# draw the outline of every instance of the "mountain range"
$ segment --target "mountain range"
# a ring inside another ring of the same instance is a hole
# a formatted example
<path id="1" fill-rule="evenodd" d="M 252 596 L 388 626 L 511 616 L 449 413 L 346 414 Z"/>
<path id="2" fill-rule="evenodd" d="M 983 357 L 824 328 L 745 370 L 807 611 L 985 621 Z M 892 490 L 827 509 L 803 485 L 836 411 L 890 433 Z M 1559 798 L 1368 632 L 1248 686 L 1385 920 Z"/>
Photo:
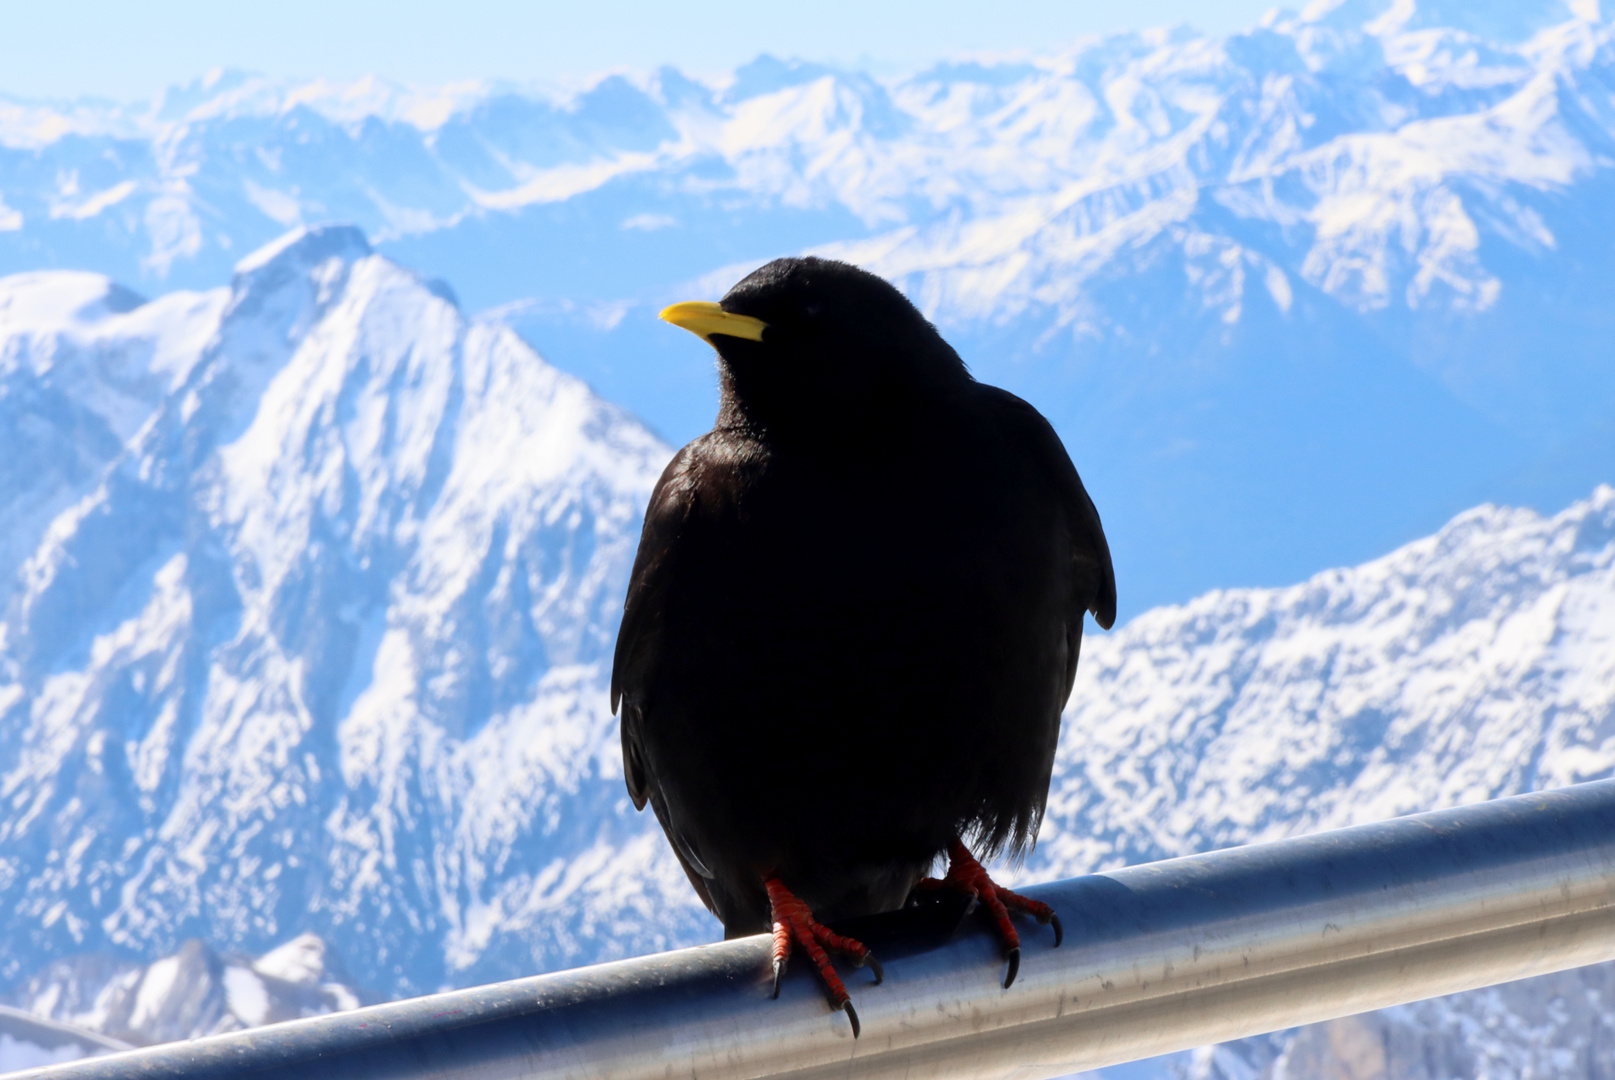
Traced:
<path id="1" fill-rule="evenodd" d="M 689 928 L 695 905 L 673 863 L 645 877 L 652 838 L 620 798 L 620 765 L 602 681 L 644 501 L 670 451 L 634 419 L 543 362 L 508 328 L 468 321 L 427 282 L 371 252 L 357 229 L 296 232 L 241 263 L 229 288 L 130 306 L 125 291 L 89 274 L 30 274 L 0 281 L 6 458 L 20 463 L 0 504 L 60 507 L 54 518 L 13 516 L 12 547 L 28 554 L 0 571 L 15 583 L 0 630 L 1 889 L 10 899 L 3 976 L 18 977 L 34 959 L 103 945 L 148 954 L 193 937 L 257 953 L 306 928 L 366 945 L 349 963 L 362 984 L 388 994 L 664 945 Z M 27 466 L 28 453 L 76 464 L 60 476 Z M 118 428 L 142 400 L 149 411 L 120 444 Z"/>
<path id="2" fill-rule="evenodd" d="M 358 1007 L 363 999 L 342 981 L 344 974 L 325 941 L 312 934 L 300 934 L 260 957 L 220 954 L 199 939 L 186 940 L 175 953 L 145 964 L 96 952 L 57 959 L 26 981 L 13 993 L 25 1016 L 55 1020 L 71 1030 L 91 1031 L 115 1041 L 113 1049 L 187 1039 Z M 86 1056 L 84 1046 L 79 1054 L 58 1054 L 65 1059 Z M 0 1053 L 0 1070 L 8 1067 Z"/>
<path id="3" fill-rule="evenodd" d="M 16 525 L 0 648 L 0 974 L 73 1020 L 143 964 L 193 948 L 259 956 L 303 932 L 335 942 L 352 985 L 390 997 L 709 940 L 716 934 L 654 827 L 625 800 L 604 668 L 645 497 L 670 449 L 637 421 L 543 361 L 506 326 L 466 318 L 436 284 L 377 255 L 355 228 L 296 230 L 241 262 L 228 288 L 142 299 L 97 275 L 47 271 L 0 280 L 0 459 L 73 464 L 12 469 L 0 497 Z M 1146 613 L 1089 642 L 1066 720 L 1041 842 L 1019 875 L 1046 878 L 1609 775 L 1615 763 L 1615 488 L 1601 487 L 1555 516 L 1486 505 L 1386 557 L 1280 589 L 1226 589 Z M 85 953 L 109 956 L 63 973 L 49 965 Z"/>
<path id="4" fill-rule="evenodd" d="M 665 299 L 710 298 L 762 258 L 806 249 L 853 259 L 897 280 L 986 379 L 1019 391 L 1055 420 L 1101 510 L 1115 551 L 1125 624 L 1086 642 L 1038 849 L 1012 877 L 1042 879 L 1606 776 L 1615 771 L 1615 487 L 1615 374 L 1607 350 L 1614 223 L 1604 208 L 1615 150 L 1615 33 L 1593 4 L 1341 0 L 1216 40 L 1181 30 L 1115 35 L 1037 57 L 956 61 L 895 80 L 765 57 L 721 80 L 619 73 L 567 91 L 476 85 L 433 92 L 216 74 L 149 104 L 0 102 L 0 368 L 0 989 L 29 1010 L 140 1041 L 708 941 L 718 935 L 655 828 L 627 802 L 604 680 L 645 499 L 676 442 L 711 422 L 711 355 L 651 318 Z M 1186 1054 L 1149 1067 L 1194 1077 L 1602 1075 L 1615 1070 L 1603 967 Z"/>
<path id="5" fill-rule="evenodd" d="M 697 79 L 673 70 L 613 74 L 569 90 L 479 83 L 438 89 L 275 80 L 221 71 L 145 104 L 0 101 L 0 272 L 58 267 L 99 272 L 145 292 L 214 287 L 242 255 L 294 226 L 334 220 L 356 223 L 380 253 L 451 285 L 469 312 L 492 313 L 676 445 L 706 428 L 714 408 L 709 356 L 652 318 L 665 301 L 715 296 L 757 262 L 807 249 L 852 259 L 899 281 L 983 377 L 1024 395 L 1052 418 L 1088 478 L 1116 544 L 1124 616 L 1230 584 L 1275 585 L 1373 557 L 1488 499 L 1557 510 L 1615 473 L 1615 376 L 1605 361 L 1611 305 L 1610 161 L 1615 161 L 1615 67 L 1610 28 L 1592 0 L 1320 0 L 1298 15 L 1275 14 L 1247 32 L 1213 40 L 1181 28 L 1087 39 L 1043 55 L 957 60 L 894 79 L 765 56 L 723 78 Z"/>

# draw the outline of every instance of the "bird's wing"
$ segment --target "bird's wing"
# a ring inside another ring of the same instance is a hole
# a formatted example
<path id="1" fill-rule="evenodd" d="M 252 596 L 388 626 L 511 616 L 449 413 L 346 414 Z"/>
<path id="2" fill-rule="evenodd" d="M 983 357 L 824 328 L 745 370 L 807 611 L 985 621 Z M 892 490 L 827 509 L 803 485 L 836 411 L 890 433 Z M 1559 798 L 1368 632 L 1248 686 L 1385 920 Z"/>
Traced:
<path id="1" fill-rule="evenodd" d="M 1034 487 L 1061 509 L 1069 561 L 1066 596 L 1062 599 L 1065 645 L 1060 694 L 1044 700 L 1038 735 L 1026 748 L 1020 782 L 1002 793 L 1007 801 L 987 808 L 980 835 L 989 851 L 1001 845 L 1003 853 L 1014 855 L 1026 850 L 1034 840 L 1045 804 L 1059 736 L 1062 712 L 1074 683 L 1079 658 L 1085 613 L 1091 613 L 1102 628 L 1109 629 L 1115 621 L 1116 589 L 1110 552 L 1098 514 L 1064 446 L 1048 421 L 1035 408 L 1005 390 L 977 383 L 985 414 L 994 417 L 996 432 L 1031 476 L 1035 477 Z"/>
<path id="2" fill-rule="evenodd" d="M 682 558 L 690 553 L 687 526 L 698 505 L 700 478 L 710 473 L 711 435 L 684 447 L 667 466 L 652 493 L 629 586 L 616 645 L 610 691 L 612 710 L 619 713 L 626 786 L 637 811 L 649 804 L 695 890 L 709 909 L 716 911 L 707 882 L 714 875 L 693 837 L 680 824 L 678 814 L 668 801 L 645 747 L 645 726 L 655 720 L 646 716 L 645 690 L 653 678 L 665 628 L 665 607 Z"/>
<path id="3" fill-rule="evenodd" d="M 676 455 L 658 479 L 647 508 L 642 534 L 631 576 L 616 644 L 610 690 L 611 711 L 618 712 L 625 693 L 638 688 L 654 658 L 662 629 L 664 598 L 678 558 L 678 541 L 694 506 L 695 494 L 689 475 L 697 444 L 690 444 Z M 651 794 L 653 781 L 640 740 L 641 714 L 638 706 L 622 709 L 621 731 L 626 784 L 636 809 L 643 810 Z"/>
<path id="4" fill-rule="evenodd" d="M 996 400 L 1031 454 L 1035 456 L 1055 483 L 1066 514 L 1072 544 L 1074 594 L 1073 599 L 1079 630 L 1082 611 L 1090 612 L 1103 630 L 1113 627 L 1116 610 L 1116 585 L 1109 547 L 1098 514 L 1067 451 L 1052 426 L 1034 407 L 1007 391 L 984 385 L 980 389 Z M 1075 659 L 1073 655 L 1070 675 L 1074 675 Z"/>

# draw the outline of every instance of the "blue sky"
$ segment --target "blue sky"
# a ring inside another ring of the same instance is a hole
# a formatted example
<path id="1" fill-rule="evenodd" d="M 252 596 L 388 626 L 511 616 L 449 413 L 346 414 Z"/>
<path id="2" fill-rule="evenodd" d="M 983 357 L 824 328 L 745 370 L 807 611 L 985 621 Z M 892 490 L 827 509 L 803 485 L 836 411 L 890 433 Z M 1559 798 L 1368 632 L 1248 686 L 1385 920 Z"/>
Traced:
<path id="1" fill-rule="evenodd" d="M 582 0 L 517 3 L 510 0 L 322 0 L 276 0 L 267 4 L 214 0 L 0 0 L 0 93 L 24 97 L 103 96 L 128 100 L 148 97 L 167 85 L 185 82 L 219 65 L 280 75 L 348 78 L 373 73 L 406 83 L 431 84 L 481 77 L 561 81 L 616 67 L 650 68 L 668 62 L 694 72 L 726 70 L 762 52 L 894 69 L 918 66 L 938 56 L 974 51 L 1047 50 L 1086 33 L 1184 22 L 1218 33 L 1250 25 L 1274 0 L 937 0 L 798 0 L 794 3 L 699 0 L 674 5 L 646 0 Z"/>

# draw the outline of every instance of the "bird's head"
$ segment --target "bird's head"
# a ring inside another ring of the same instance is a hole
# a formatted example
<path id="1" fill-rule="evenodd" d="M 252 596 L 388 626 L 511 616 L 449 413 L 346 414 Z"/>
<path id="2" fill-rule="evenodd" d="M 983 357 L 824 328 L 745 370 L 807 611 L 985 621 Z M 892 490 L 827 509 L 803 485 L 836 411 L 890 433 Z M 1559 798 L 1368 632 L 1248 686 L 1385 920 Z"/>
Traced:
<path id="1" fill-rule="evenodd" d="M 812 431 L 830 433 L 847 421 L 870 416 L 889 417 L 906 406 L 970 380 L 957 354 L 900 291 L 880 277 L 843 262 L 807 257 L 774 260 L 740 280 L 718 303 L 691 302 L 672 305 L 661 312 L 661 318 L 707 339 L 719 355 L 723 397 L 721 420 L 756 423 L 781 432 Z"/>

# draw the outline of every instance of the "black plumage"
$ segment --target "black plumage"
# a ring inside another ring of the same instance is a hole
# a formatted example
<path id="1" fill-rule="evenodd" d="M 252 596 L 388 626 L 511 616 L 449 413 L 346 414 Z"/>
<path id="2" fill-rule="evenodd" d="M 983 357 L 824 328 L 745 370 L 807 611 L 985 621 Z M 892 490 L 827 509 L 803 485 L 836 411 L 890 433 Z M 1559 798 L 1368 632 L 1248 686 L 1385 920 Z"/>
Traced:
<path id="1" fill-rule="evenodd" d="M 619 707 L 626 780 L 636 808 L 650 803 L 696 890 L 732 937 L 768 930 L 771 908 L 763 880 L 775 875 L 824 922 L 901 907 L 937 857 L 962 837 L 981 855 L 1020 852 L 1032 843 L 1045 804 L 1062 709 L 1076 673 L 1085 611 L 1108 629 L 1116 611 L 1114 578 L 1101 520 L 1049 422 L 1019 397 L 974 380 L 955 352 L 895 287 L 848 264 L 804 257 L 778 260 L 745 277 L 716 305 L 681 305 L 664 316 L 707 337 L 718 351 L 722 401 L 714 429 L 683 448 L 662 474 L 649 504 L 616 650 L 611 703 Z"/>

